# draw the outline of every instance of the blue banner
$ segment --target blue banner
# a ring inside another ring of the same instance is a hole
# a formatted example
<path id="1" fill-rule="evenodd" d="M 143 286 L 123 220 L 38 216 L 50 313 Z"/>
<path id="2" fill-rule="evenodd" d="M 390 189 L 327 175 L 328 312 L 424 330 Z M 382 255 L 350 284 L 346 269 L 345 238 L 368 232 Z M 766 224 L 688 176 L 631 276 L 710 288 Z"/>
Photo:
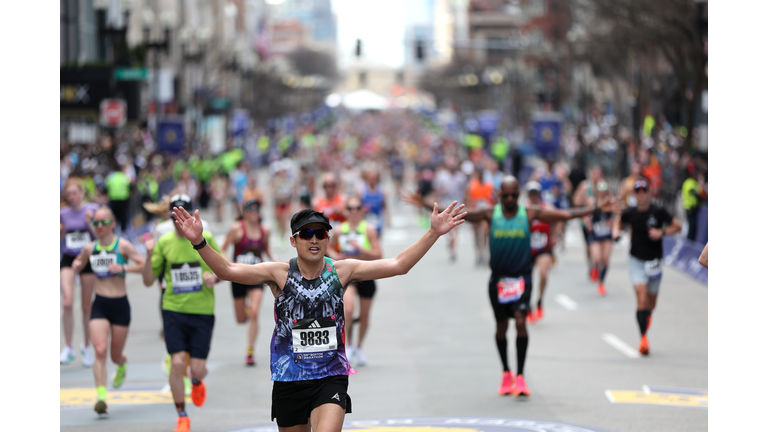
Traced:
<path id="1" fill-rule="evenodd" d="M 184 149 L 185 138 L 184 133 L 184 124 L 182 119 L 168 118 L 159 120 L 157 128 L 157 138 L 158 150 L 161 152 L 176 154 L 181 153 Z"/>
<path id="2" fill-rule="evenodd" d="M 249 117 L 247 112 L 240 111 L 236 111 L 230 118 L 229 131 L 231 137 L 238 137 L 245 134 L 248 128 L 249 124 Z"/>
<path id="3" fill-rule="evenodd" d="M 539 156 L 544 157 L 555 156 L 559 150 L 562 120 L 562 115 L 558 112 L 537 112 L 532 114 L 531 118 L 532 126 L 532 137 L 535 149 Z"/>
<path id="4" fill-rule="evenodd" d="M 663 239 L 664 259 L 664 264 L 672 266 L 685 273 L 706 285 L 708 284 L 708 269 L 702 266 L 698 261 L 704 246 L 694 242 L 691 242 L 682 237 L 666 237 Z"/>

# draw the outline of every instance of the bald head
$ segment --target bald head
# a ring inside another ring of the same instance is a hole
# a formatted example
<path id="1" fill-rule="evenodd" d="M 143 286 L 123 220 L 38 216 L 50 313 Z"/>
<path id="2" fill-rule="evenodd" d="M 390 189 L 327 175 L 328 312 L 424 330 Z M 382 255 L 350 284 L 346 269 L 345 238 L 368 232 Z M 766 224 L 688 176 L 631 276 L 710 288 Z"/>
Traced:
<path id="1" fill-rule="evenodd" d="M 517 207 L 517 203 L 520 192 L 519 182 L 518 182 L 517 178 L 511 175 L 508 175 L 503 177 L 500 187 L 499 194 L 499 200 L 504 208 L 509 211 L 514 211 Z"/>
<path id="2" fill-rule="evenodd" d="M 511 175 L 505 175 L 502 179 L 501 183 L 501 187 L 511 187 L 516 184 L 519 188 L 519 184 L 517 178 Z"/>

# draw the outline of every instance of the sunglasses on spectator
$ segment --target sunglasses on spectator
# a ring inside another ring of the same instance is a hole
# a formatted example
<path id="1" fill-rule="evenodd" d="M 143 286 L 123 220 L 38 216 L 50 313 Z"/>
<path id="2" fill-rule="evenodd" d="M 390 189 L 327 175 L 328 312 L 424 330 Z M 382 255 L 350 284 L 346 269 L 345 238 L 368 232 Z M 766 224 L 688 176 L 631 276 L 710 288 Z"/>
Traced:
<path id="1" fill-rule="evenodd" d="M 362 209 L 362 207 L 360 206 L 352 207 L 348 206 L 347 209 L 347 210 L 351 212 L 352 211 L 358 211 Z"/>
<path id="2" fill-rule="evenodd" d="M 304 240 L 311 240 L 313 236 L 319 240 L 323 240 L 328 238 L 328 234 L 327 230 L 323 229 L 302 229 L 293 235 L 298 235 L 298 237 Z"/>
<path id="3" fill-rule="evenodd" d="M 92 220 L 91 223 L 94 227 L 107 226 L 112 223 L 112 220 L 110 219 L 104 219 L 100 220 Z"/>

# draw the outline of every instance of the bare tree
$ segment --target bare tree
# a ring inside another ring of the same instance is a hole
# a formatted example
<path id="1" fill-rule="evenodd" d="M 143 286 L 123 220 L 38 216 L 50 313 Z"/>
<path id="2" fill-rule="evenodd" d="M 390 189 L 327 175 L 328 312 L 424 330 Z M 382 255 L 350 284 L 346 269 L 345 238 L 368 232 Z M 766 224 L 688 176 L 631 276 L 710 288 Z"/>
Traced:
<path id="1" fill-rule="evenodd" d="M 336 62 L 336 58 L 332 55 L 322 51 L 313 50 L 305 47 L 301 47 L 289 54 L 289 61 L 297 73 L 301 75 L 319 75 L 333 80 L 338 78 L 338 71 Z"/>
<path id="2" fill-rule="evenodd" d="M 695 1 L 691 0 L 573 0 L 574 13 L 582 35 L 580 46 L 574 47 L 576 58 L 590 62 L 598 74 L 606 76 L 637 76 L 640 82 L 634 83 L 642 98 L 654 86 L 649 85 L 653 79 L 659 80 L 664 73 L 665 66 L 669 67 L 675 78 L 677 87 L 682 100 L 686 129 L 692 130 L 697 107 L 700 103 L 701 92 L 707 86 L 706 67 L 707 55 L 699 26 L 699 10 Z M 693 140 L 690 132 L 685 145 L 690 146 Z"/>

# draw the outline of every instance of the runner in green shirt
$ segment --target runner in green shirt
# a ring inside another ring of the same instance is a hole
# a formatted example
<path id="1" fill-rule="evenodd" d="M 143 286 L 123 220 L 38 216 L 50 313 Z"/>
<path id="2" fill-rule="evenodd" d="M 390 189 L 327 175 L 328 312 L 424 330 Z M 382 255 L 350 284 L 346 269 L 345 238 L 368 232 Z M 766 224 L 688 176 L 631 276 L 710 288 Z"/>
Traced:
<path id="1" fill-rule="evenodd" d="M 214 296 L 213 285 L 219 281 L 211 269 L 201 258 L 197 251 L 191 247 L 177 226 L 174 231 L 165 234 L 156 241 L 150 239 L 146 241 L 147 258 L 143 271 L 143 281 L 146 287 L 152 286 L 157 277 L 164 272 L 166 287 L 162 300 L 162 311 L 166 348 L 171 357 L 171 370 L 169 381 L 173 397 L 179 416 L 177 430 L 189 431 L 189 419 L 185 410 L 183 377 L 188 354 L 190 359 L 192 388 L 191 399 L 196 406 L 203 406 L 206 396 L 206 388 L 202 380 L 207 373 L 206 362 L 209 353 L 214 321 Z M 171 194 L 169 212 L 175 207 L 193 211 L 192 200 L 189 195 L 175 191 Z M 210 231 L 204 231 L 202 235 L 217 253 L 219 249 Z"/>

